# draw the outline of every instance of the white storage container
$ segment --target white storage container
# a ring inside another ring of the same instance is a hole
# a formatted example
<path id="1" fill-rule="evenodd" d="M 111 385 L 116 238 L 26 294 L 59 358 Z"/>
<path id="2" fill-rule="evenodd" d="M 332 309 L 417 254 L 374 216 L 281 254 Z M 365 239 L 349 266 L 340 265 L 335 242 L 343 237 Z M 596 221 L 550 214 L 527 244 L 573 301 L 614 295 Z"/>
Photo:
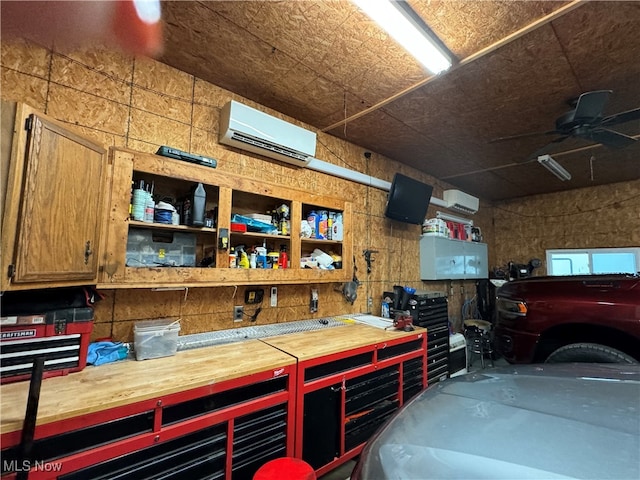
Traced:
<path id="1" fill-rule="evenodd" d="M 138 267 L 181 266 L 192 267 L 196 266 L 196 236 L 192 233 L 188 233 L 165 231 L 155 231 L 139 228 L 130 228 L 127 240 L 126 263 L 127 267 Z"/>
<path id="2" fill-rule="evenodd" d="M 175 355 L 177 348 L 177 341 L 180 328 L 179 321 L 171 319 L 154 319 L 156 320 L 139 321 L 134 324 L 134 346 L 137 360 L 142 360 L 170 356 Z"/>

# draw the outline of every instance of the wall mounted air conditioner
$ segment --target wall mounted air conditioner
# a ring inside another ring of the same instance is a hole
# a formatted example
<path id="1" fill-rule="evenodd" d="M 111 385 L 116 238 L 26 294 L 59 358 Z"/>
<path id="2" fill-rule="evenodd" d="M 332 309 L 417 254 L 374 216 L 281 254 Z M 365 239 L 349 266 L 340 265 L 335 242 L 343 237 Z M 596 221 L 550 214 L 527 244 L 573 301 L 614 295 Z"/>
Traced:
<path id="1" fill-rule="evenodd" d="M 461 212 L 468 214 L 473 214 L 477 212 L 479 207 L 479 199 L 463 192 L 458 190 L 444 190 L 443 198 L 446 203 L 446 207 Z"/>
<path id="2" fill-rule="evenodd" d="M 316 134 L 312 132 L 232 100 L 222 108 L 220 120 L 220 143 L 242 149 L 299 166 L 304 166 L 315 156 L 316 144 Z"/>

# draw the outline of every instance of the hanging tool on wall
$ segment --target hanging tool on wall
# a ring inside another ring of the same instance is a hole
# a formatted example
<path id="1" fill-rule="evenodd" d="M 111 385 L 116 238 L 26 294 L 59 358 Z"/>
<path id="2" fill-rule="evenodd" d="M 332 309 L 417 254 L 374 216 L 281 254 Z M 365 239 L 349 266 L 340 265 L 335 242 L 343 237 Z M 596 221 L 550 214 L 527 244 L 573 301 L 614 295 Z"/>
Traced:
<path id="1" fill-rule="evenodd" d="M 371 263 L 372 264 L 375 260 L 370 256 L 373 254 L 378 252 L 377 250 L 373 250 L 367 249 L 363 251 L 364 258 L 367 265 L 367 273 L 371 273 L 372 269 Z"/>
<path id="2" fill-rule="evenodd" d="M 344 283 L 342 286 L 341 292 L 346 300 L 353 305 L 357 297 L 357 289 L 360 285 L 360 281 L 358 280 L 356 275 L 357 269 L 355 255 L 353 256 L 354 268 L 353 277 L 352 281 Z"/>

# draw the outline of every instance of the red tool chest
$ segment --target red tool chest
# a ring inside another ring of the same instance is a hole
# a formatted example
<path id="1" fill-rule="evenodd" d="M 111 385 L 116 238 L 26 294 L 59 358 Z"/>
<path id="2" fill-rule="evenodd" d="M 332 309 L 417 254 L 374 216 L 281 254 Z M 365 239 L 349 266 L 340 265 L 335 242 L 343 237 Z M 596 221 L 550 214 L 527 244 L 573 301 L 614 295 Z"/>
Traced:
<path id="1" fill-rule="evenodd" d="M 89 307 L 80 308 L 67 308 L 50 311 L 39 314 L 17 315 L 8 315 L 0 317 L 0 364 L 1 384 L 30 378 L 34 358 L 44 357 L 44 377 L 63 375 L 85 368 L 90 335 L 93 325 L 93 308 Z"/>

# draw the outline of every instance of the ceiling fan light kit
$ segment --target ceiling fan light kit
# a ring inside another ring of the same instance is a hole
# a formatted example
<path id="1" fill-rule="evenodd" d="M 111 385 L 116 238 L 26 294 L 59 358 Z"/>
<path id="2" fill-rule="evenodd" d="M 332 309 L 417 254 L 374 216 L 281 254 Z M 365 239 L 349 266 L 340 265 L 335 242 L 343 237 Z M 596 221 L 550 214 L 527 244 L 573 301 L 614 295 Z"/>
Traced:
<path id="1" fill-rule="evenodd" d="M 562 181 L 567 181 L 572 179 L 571 174 L 555 160 L 549 155 L 545 154 L 537 157 L 538 162 Z"/>

